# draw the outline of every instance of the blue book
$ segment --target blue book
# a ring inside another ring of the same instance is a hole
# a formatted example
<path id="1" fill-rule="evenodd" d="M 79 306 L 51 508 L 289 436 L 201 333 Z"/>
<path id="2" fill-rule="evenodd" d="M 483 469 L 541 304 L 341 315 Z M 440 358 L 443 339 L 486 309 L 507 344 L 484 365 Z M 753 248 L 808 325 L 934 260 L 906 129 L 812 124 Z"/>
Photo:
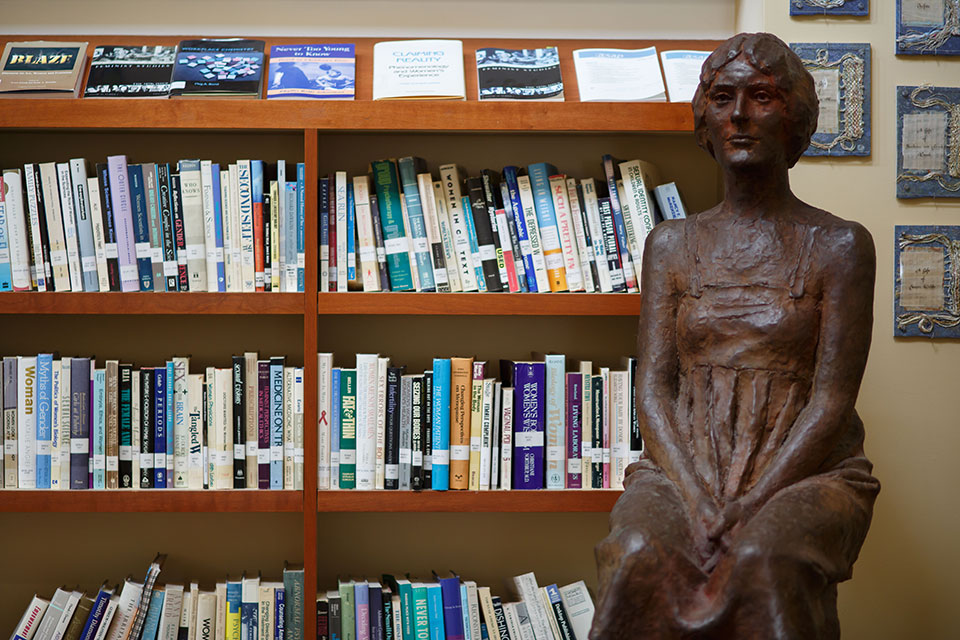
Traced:
<path id="1" fill-rule="evenodd" d="M 53 426 L 52 419 L 53 354 L 38 354 L 37 359 L 36 400 L 36 489 L 51 489 L 51 446 Z"/>
<path id="2" fill-rule="evenodd" d="M 545 411 L 545 362 L 514 362 L 514 409 L 516 417 L 514 429 L 513 489 L 544 489 L 544 433 Z"/>
<path id="3" fill-rule="evenodd" d="M 89 395 L 90 373 L 90 358 L 74 357 L 71 362 L 71 374 L 70 433 L 71 437 L 70 460 L 70 489 L 89 489 L 88 467 L 89 463 Z"/>
<path id="4" fill-rule="evenodd" d="M 555 619 L 560 632 L 561 637 L 565 640 L 571 640 L 575 638 L 572 626 L 567 612 L 556 584 L 552 584 L 544 587 L 551 611 L 548 612 L 548 615 L 552 614 Z"/>
<path id="5" fill-rule="evenodd" d="M 410 225 L 410 239 L 413 245 L 420 283 L 421 291 L 436 291 L 436 285 L 430 248 L 427 241 L 427 235 L 422 206 L 420 199 L 417 175 L 426 172 L 426 162 L 420 157 L 405 157 L 399 159 L 398 164 L 399 177 L 402 191 L 402 195 L 406 203 L 407 215 Z"/>
<path id="6" fill-rule="evenodd" d="M 339 488 L 340 427 L 340 413 L 341 409 L 340 404 L 340 368 L 332 368 L 331 399 L 331 412 L 330 417 L 331 439 L 331 476 L 332 488 Z"/>
<path id="7" fill-rule="evenodd" d="M 174 364 L 172 360 L 166 362 L 166 450 L 168 454 L 167 461 L 166 488 L 173 488 L 174 480 L 173 464 L 174 442 L 174 419 L 175 415 L 174 406 L 174 381 L 175 377 Z"/>
<path id="8" fill-rule="evenodd" d="M 517 182 L 518 168 L 514 166 L 508 166 L 503 168 L 503 178 L 507 186 L 511 208 L 516 226 L 519 245 L 527 248 L 521 250 L 525 271 L 525 277 L 529 292 L 538 292 L 533 259 L 529 249 L 529 234 L 525 220 Z"/>
<path id="9" fill-rule="evenodd" d="M 283 490 L 283 438 L 284 430 L 283 407 L 284 395 L 283 382 L 284 356 L 270 358 L 270 489 Z"/>
<path id="10" fill-rule="evenodd" d="M 231 39 L 213 39 L 183 40 L 178 45 L 172 74 L 170 96 L 243 96 L 260 98 L 263 77 L 264 44 L 262 40 Z"/>
<path id="11" fill-rule="evenodd" d="M 367 582 L 363 581 L 357 581 L 353 582 L 354 594 L 355 618 L 355 640 L 371 640 L 371 613 L 369 603 L 369 588 Z"/>
<path id="12" fill-rule="evenodd" d="M 95 637 L 110 599 L 113 594 L 113 589 L 103 586 L 99 591 L 79 637 L 82 640 L 91 640 Z"/>
<path id="13" fill-rule="evenodd" d="M 449 485 L 451 388 L 451 362 L 449 358 L 434 358 L 433 363 L 432 408 L 432 490 L 449 490 Z"/>
<path id="14" fill-rule="evenodd" d="M 241 583 L 241 606 L 240 610 L 241 630 L 240 640 L 258 640 L 259 604 L 259 592 L 260 582 L 259 578 L 248 579 L 244 577 Z"/>
<path id="15" fill-rule="evenodd" d="M 146 616 L 140 640 L 156 640 L 162 611 L 165 592 L 156 588 L 151 594 L 149 606 Z"/>
<path id="16" fill-rule="evenodd" d="M 355 201 L 354 191 L 352 182 L 347 182 L 347 219 L 346 223 L 347 235 L 347 279 L 352 280 L 356 279 L 356 224 Z"/>
<path id="17" fill-rule="evenodd" d="M 267 99 L 300 98 L 353 100 L 355 91 L 355 44 L 301 44 L 302 45 L 273 45 L 270 50 L 269 79 L 267 91 Z"/>
<path id="18" fill-rule="evenodd" d="M 446 640 L 465 640 L 464 631 L 464 613 L 461 598 L 461 586 L 459 578 L 454 574 L 447 578 L 438 578 L 442 599 L 443 622 Z"/>
<path id="19" fill-rule="evenodd" d="M 427 584 L 418 582 L 412 585 L 413 640 L 432 640 L 430 634 L 430 622 L 429 607 L 427 593 Z"/>
<path id="20" fill-rule="evenodd" d="M 166 488 L 166 478 L 167 428 L 166 411 L 167 407 L 166 396 L 167 379 L 166 378 L 166 367 L 157 367 L 153 369 L 154 395 L 154 422 L 153 426 L 154 448 L 154 488 Z"/>
<path id="21" fill-rule="evenodd" d="M 287 182 L 285 186 L 285 198 L 284 219 L 282 227 L 282 232 L 284 236 L 284 272 L 281 277 L 286 283 L 282 290 L 289 292 L 297 291 L 296 279 L 298 260 L 298 247 L 297 243 L 298 231 L 297 227 L 298 221 L 298 185 L 294 182 Z"/>
<path id="22" fill-rule="evenodd" d="M 297 163 L 297 182 L 296 186 L 297 200 L 296 223 L 296 243 L 297 265 L 297 291 L 301 292 L 305 291 L 305 163 Z"/>
<path id="23" fill-rule="evenodd" d="M 384 609 L 383 594 L 381 584 L 377 582 L 367 583 L 368 589 L 369 614 L 370 622 L 370 640 L 386 640 L 388 623 L 385 618 Z"/>
<path id="24" fill-rule="evenodd" d="M 105 489 L 106 453 L 106 384 L 105 369 L 95 369 L 93 379 L 91 424 L 92 436 L 93 474 L 92 489 Z"/>
<path id="25" fill-rule="evenodd" d="M 149 225 L 149 217 L 147 209 L 145 189 L 142 166 L 135 164 L 131 164 L 126 167 L 128 173 L 136 257 L 139 275 L 140 291 L 154 291 L 152 272 L 152 267 Z"/>
<path id="26" fill-rule="evenodd" d="M 444 612 L 441 585 L 436 583 L 429 583 L 425 585 L 426 587 L 426 592 L 428 608 L 429 634 L 429 640 L 445 640 L 447 636 L 445 635 Z"/>
<path id="27" fill-rule="evenodd" d="M 222 211 L 220 170 L 220 165 L 214 162 L 211 166 L 214 214 L 217 280 L 217 292 L 226 292 L 224 252 L 224 241 Z"/>
<path id="28" fill-rule="evenodd" d="M 12 273 L 10 245 L 7 230 L 7 219 L 8 215 L 2 195 L 7 190 L 0 187 L 0 291 L 12 291 Z M 2 183 L 2 175 L 0 175 L 0 183 Z"/>
<path id="29" fill-rule="evenodd" d="M 274 632 L 274 640 L 284 640 L 285 632 L 286 610 L 285 589 L 279 588 L 275 590 L 276 605 L 274 618 L 275 622 Z M 259 640 L 269 640 L 269 638 L 263 638 Z"/>
<path id="30" fill-rule="evenodd" d="M 469 616 L 468 593 L 468 587 L 464 584 L 460 584 L 460 600 L 462 612 L 462 627 L 464 640 L 474 640 L 471 636 L 472 634 Z"/>
<path id="31" fill-rule="evenodd" d="M 467 229 L 469 242 L 473 259 L 474 269 L 477 280 L 478 292 L 486 292 L 487 288 L 482 268 L 482 263 L 477 235 L 473 219 L 472 208 L 469 196 L 462 196 L 462 204 L 464 212 L 464 218 Z"/>

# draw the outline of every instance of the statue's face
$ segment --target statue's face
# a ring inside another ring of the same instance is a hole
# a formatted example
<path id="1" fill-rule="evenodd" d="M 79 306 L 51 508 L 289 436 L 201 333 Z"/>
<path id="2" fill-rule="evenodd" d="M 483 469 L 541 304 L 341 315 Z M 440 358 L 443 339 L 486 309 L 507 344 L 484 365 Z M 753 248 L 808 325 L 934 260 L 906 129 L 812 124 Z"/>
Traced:
<path id="1" fill-rule="evenodd" d="M 707 96 L 705 115 L 707 134 L 717 160 L 721 165 L 734 168 L 767 165 L 787 162 L 788 134 L 788 121 L 785 102 L 772 78 L 756 69 L 740 56 L 722 68 L 714 80 Z"/>

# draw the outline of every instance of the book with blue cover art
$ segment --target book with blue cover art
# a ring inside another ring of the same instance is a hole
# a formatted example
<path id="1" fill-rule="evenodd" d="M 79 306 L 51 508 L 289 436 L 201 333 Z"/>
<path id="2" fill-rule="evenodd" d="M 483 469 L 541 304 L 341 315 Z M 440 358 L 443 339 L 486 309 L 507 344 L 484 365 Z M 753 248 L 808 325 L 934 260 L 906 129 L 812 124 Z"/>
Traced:
<path id="1" fill-rule="evenodd" d="M 449 490 L 450 432 L 451 372 L 451 363 L 449 358 L 434 358 L 433 362 L 432 391 L 432 467 L 431 482 L 433 490 Z"/>
<path id="2" fill-rule="evenodd" d="M 515 362 L 514 367 L 514 403 L 516 414 L 514 432 L 514 466 L 513 489 L 544 489 L 544 433 L 545 411 L 545 362 Z"/>
<path id="3" fill-rule="evenodd" d="M 52 354 L 39 354 L 37 358 L 36 415 L 36 489 L 51 489 L 51 466 L 52 414 L 53 358 Z"/>
<path id="4" fill-rule="evenodd" d="M 178 46 L 171 83 L 170 96 L 175 97 L 260 97 L 263 76 L 264 41 L 241 39 L 202 39 L 181 41 Z"/>
<path id="5" fill-rule="evenodd" d="M 301 45 L 273 45 L 270 50 L 269 78 L 267 99 L 327 99 L 352 100 L 355 96 L 355 46 L 351 44 L 305 44 Z"/>

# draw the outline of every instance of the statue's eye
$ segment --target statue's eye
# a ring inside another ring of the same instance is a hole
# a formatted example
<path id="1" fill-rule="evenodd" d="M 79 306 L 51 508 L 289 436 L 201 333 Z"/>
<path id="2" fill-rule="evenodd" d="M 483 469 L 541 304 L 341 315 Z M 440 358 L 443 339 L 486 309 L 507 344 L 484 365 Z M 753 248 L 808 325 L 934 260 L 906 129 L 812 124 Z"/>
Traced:
<path id="1" fill-rule="evenodd" d="M 713 93 L 712 98 L 714 102 L 723 104 L 728 102 L 732 99 L 730 94 L 725 91 L 718 91 Z"/>
<path id="2" fill-rule="evenodd" d="M 754 99 L 759 102 L 764 103 L 768 102 L 773 99 L 773 95 L 769 91 L 763 90 L 759 90 L 754 93 Z"/>

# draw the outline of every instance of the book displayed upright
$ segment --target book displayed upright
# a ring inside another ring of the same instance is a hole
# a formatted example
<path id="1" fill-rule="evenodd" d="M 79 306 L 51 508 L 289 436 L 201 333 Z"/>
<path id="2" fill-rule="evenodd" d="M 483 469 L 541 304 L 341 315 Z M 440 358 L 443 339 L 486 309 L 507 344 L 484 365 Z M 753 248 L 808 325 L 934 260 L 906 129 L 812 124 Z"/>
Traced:
<path id="1" fill-rule="evenodd" d="M 170 92 L 171 97 L 222 97 L 255 98 L 260 97 L 263 78 L 264 40 L 224 39 L 183 40 L 179 43 L 175 59 Z"/>
<path id="2" fill-rule="evenodd" d="M 77 96 L 82 79 L 82 71 L 86 62 L 87 42 L 32 41 L 6 42 L 0 62 L 0 97 L 63 97 L 72 98 Z"/>
<path id="3" fill-rule="evenodd" d="M 558 49 L 554 47 L 527 49 L 507 49 L 490 47 L 477 49 L 476 54 L 479 100 L 563 100 L 563 88 Z"/>
<path id="4" fill-rule="evenodd" d="M 410 99 L 434 99 L 465 100 L 465 94 L 462 45 L 460 40 L 408 40 L 379 42 L 374 45 L 373 100 Z"/>
<path id="5" fill-rule="evenodd" d="M 170 92 L 170 79 L 174 64 L 176 48 L 167 45 L 117 46 L 104 45 L 95 47 L 84 93 L 84 98 L 95 97 L 136 97 L 140 98 L 155 97 L 166 98 Z"/>
<path id="6" fill-rule="evenodd" d="M 573 54 L 581 102 L 606 101 L 666 101 L 666 93 L 655 46 L 636 50 L 594 48 L 575 50 Z"/>
<path id="7" fill-rule="evenodd" d="M 270 47 L 269 76 L 266 99 L 328 99 L 351 100 L 355 95 L 355 44 L 303 44 L 299 45 L 278 45 Z"/>

